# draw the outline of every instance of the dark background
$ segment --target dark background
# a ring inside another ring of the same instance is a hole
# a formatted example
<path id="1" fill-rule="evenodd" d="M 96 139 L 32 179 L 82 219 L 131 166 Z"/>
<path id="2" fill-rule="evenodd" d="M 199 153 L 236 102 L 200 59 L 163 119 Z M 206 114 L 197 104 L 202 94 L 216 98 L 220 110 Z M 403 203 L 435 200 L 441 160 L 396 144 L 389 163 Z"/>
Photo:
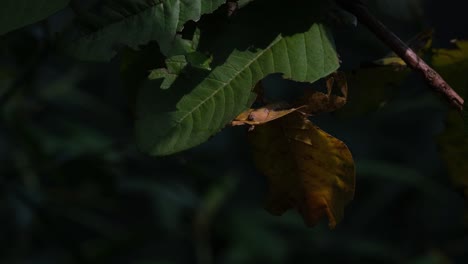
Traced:
<path id="1" fill-rule="evenodd" d="M 328 230 L 326 221 L 311 229 L 306 227 L 296 212 L 289 212 L 280 217 L 269 215 L 262 207 L 267 185 L 264 178 L 253 166 L 245 136 L 245 128 L 229 128 L 202 145 L 185 152 L 162 158 L 152 158 L 138 152 L 134 144 L 131 95 L 138 87 L 127 86 L 120 76 L 120 57 L 109 63 L 87 63 L 74 61 L 59 54 L 51 43 L 57 31 L 73 18 L 71 10 L 65 10 L 48 20 L 0 37 L 0 87 L 2 118 L 0 128 L 0 263 L 135 263 L 140 264 L 213 263 L 467 263 L 468 236 L 464 213 L 465 206 L 462 196 L 453 190 L 434 138 L 443 130 L 445 108 L 417 76 L 409 76 L 398 89 L 399 93 L 377 111 L 346 118 L 328 115 L 312 119 L 325 130 L 346 142 L 354 156 L 357 168 L 357 183 L 355 199 L 346 209 L 344 220 L 332 231 Z M 372 11 L 403 39 L 408 39 L 423 30 L 434 28 L 434 47 L 449 47 L 451 38 L 468 39 L 467 2 L 454 0 L 434 1 L 379 0 L 369 2 Z M 382 57 L 389 51 L 359 24 L 355 27 L 335 26 L 336 45 L 345 70 L 356 70 L 361 63 Z M 271 94 L 283 94 L 297 84 L 282 80 L 279 76 L 272 76 L 263 82 Z"/>

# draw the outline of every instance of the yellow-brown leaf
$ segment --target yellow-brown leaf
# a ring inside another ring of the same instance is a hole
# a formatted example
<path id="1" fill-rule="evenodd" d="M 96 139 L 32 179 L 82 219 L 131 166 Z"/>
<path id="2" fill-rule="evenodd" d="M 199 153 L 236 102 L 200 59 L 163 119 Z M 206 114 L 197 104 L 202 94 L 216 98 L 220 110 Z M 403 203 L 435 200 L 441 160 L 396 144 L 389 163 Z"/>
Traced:
<path id="1" fill-rule="evenodd" d="M 290 208 L 296 208 L 300 213 L 308 226 L 315 226 L 324 215 L 328 216 L 330 229 L 334 227 L 343 217 L 344 206 L 352 200 L 354 194 L 355 180 L 355 170 L 352 155 L 344 143 L 321 130 L 298 112 L 295 112 L 276 120 L 257 127 L 249 136 L 253 149 L 254 160 L 259 170 L 267 176 L 269 183 L 269 191 L 266 209 L 273 214 L 280 215 Z"/>
<path id="2" fill-rule="evenodd" d="M 451 179 L 456 189 L 460 190 L 468 202 L 468 137 L 465 136 L 463 126 L 463 121 L 460 115 L 457 111 L 450 111 L 447 122 L 447 129 L 438 137 L 439 145 L 443 161 L 444 161 L 449 171 Z"/>
<path id="3" fill-rule="evenodd" d="M 296 105 L 302 105 L 306 106 L 300 111 L 308 114 L 313 115 L 321 113 L 330 112 L 336 111 L 345 105 L 347 101 L 347 97 L 348 89 L 346 78 L 344 74 L 345 73 L 337 72 L 328 77 L 326 82 L 327 88 L 327 94 L 318 91 L 312 90 L 307 90 L 301 100 L 298 101 Z M 341 95 L 332 94 L 333 90 L 337 89 L 340 91 Z"/>

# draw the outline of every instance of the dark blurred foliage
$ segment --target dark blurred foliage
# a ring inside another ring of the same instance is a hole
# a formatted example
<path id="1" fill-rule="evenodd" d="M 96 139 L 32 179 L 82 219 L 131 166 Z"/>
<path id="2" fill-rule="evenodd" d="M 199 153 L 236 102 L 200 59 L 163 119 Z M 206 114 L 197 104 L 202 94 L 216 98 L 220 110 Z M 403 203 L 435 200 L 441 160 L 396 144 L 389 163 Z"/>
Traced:
<path id="1" fill-rule="evenodd" d="M 65 10 L 46 21 L 11 33 L 0 38 L 0 99 L 1 103 L 0 142 L 0 233 L 1 245 L 0 263 L 131 263 L 146 264 L 199 263 L 467 263 L 468 238 L 462 197 L 452 189 L 437 150 L 435 136 L 443 130 L 444 107 L 416 75 L 405 81 L 395 97 L 376 112 L 349 118 L 341 118 L 331 115 L 313 118 L 323 129 L 346 142 L 353 153 L 357 167 L 357 184 L 355 200 L 346 208 L 345 220 L 333 231 L 328 230 L 325 222 L 312 229 L 307 228 L 295 211 L 279 217 L 270 215 L 261 209 L 266 187 L 265 177 L 257 173 L 251 161 L 244 128 L 227 129 L 199 147 L 173 156 L 154 159 L 139 153 L 134 144 L 132 116 L 133 95 L 139 86 L 120 77 L 120 57 L 109 63 L 93 64 L 74 61 L 59 54 L 54 47 L 55 34 L 72 19 L 71 10 Z M 405 40 L 427 28 L 435 28 L 435 46 L 444 46 L 453 38 L 468 38 L 468 20 L 464 20 L 468 5 L 462 1 L 370 0 L 372 10 Z M 335 29 L 337 46 L 345 70 L 357 69 L 362 61 L 377 59 L 389 51 L 359 24 L 356 28 L 339 26 Z M 297 85 L 273 76 L 263 82 L 271 94 L 281 94 Z M 152 66 L 144 65 L 143 74 Z"/>

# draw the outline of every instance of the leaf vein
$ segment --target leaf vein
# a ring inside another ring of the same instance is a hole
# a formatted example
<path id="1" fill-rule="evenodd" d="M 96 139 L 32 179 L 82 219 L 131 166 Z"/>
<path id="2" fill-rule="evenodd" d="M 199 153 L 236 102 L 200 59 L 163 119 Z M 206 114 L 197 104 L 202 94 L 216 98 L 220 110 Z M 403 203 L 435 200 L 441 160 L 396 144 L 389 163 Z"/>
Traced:
<path id="1" fill-rule="evenodd" d="M 266 52 L 271 50 L 272 47 L 282 40 L 282 37 L 277 37 L 267 48 L 261 51 L 249 62 L 232 76 L 225 84 L 217 89 L 210 95 L 201 102 L 190 111 L 181 118 L 175 122 L 179 123 L 181 122 L 196 109 L 197 109 L 208 100 L 214 96 L 220 91 L 226 87 L 226 85 L 230 84 L 233 80 L 239 76 L 239 74 L 249 67 L 249 66 Z M 220 66 L 220 67 L 216 69 L 222 69 L 222 66 Z"/>

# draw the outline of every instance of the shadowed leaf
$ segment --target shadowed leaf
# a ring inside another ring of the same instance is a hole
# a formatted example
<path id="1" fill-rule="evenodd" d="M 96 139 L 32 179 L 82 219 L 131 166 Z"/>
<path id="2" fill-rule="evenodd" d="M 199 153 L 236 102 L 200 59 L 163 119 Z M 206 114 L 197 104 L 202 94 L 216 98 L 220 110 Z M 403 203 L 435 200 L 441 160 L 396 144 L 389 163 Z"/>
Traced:
<path id="1" fill-rule="evenodd" d="M 406 67 L 406 63 L 394 53 L 392 52 L 383 58 L 373 61 L 370 67 L 364 67 L 351 72 L 346 73 L 350 93 L 347 104 L 338 115 L 347 117 L 365 114 L 377 110 L 385 105 L 392 97 L 399 85 L 411 71 Z M 420 33 L 412 39 L 408 41 L 408 45 L 420 55 L 424 55 L 432 46 L 433 30 L 427 30 Z"/>
<path id="2" fill-rule="evenodd" d="M 346 105 L 337 112 L 339 116 L 346 117 L 350 117 L 357 116 L 378 110 L 379 108 L 384 107 L 398 88 L 399 84 L 403 81 L 410 71 L 406 68 L 402 69 L 397 69 L 391 66 L 362 68 L 352 72 L 346 73 L 347 84 L 349 88 L 349 92 Z"/>
<path id="3" fill-rule="evenodd" d="M 468 74 L 466 74 L 468 70 L 468 41 L 461 41 L 456 40 L 452 41 L 456 48 L 450 49 L 433 49 L 432 63 L 434 67 L 445 80 L 449 83 L 451 87 L 463 97 L 465 98 L 465 107 L 466 105 L 466 98 L 468 94 Z"/>
<path id="4" fill-rule="evenodd" d="M 160 87 L 162 89 L 168 89 L 176 79 L 181 72 L 188 63 L 184 55 L 178 55 L 165 60 L 166 68 L 162 68 L 156 69 L 151 71 L 148 77 L 151 80 L 164 79 Z"/>
<path id="5" fill-rule="evenodd" d="M 448 169 L 454 185 L 458 189 L 464 194 L 468 201 L 468 137 L 465 136 L 463 127 L 463 123 L 458 112 L 453 111 L 449 113 L 447 120 L 447 129 L 440 135 L 438 139 L 442 157 Z"/>
<path id="6" fill-rule="evenodd" d="M 434 67 L 453 88 L 455 90 L 465 99 L 464 108 L 461 119 L 465 124 L 465 129 L 468 129 L 468 122 L 467 113 L 468 109 L 467 105 L 468 93 L 468 73 L 468 41 L 464 41 L 454 40 L 453 42 L 457 48 L 451 49 L 435 49 L 432 60 Z"/>
<path id="7" fill-rule="evenodd" d="M 445 131 L 438 138 L 442 157 L 448 169 L 455 187 L 461 190 L 468 201 L 468 137 L 466 131 L 467 126 L 466 102 L 468 95 L 468 75 L 465 73 L 468 72 L 468 41 L 455 41 L 456 49 L 438 49 L 434 50 L 434 55 L 432 59 L 434 67 L 443 77 L 458 93 L 464 97 L 465 101 L 465 108 L 461 114 L 455 110 L 451 110 L 448 115 L 446 123 L 447 127 Z"/>
<path id="8" fill-rule="evenodd" d="M 301 109 L 301 112 L 311 115 L 328 112 L 332 112 L 337 110 L 344 106 L 347 100 L 348 88 L 347 84 L 346 77 L 344 73 L 338 72 L 333 74 L 328 78 L 326 82 L 327 90 L 326 94 L 318 91 L 312 90 L 306 90 L 305 95 L 295 104 L 300 106 L 304 105 L 305 107 Z M 341 95 L 331 93 L 335 90 L 339 90 Z"/>
<path id="9" fill-rule="evenodd" d="M 91 26 L 78 25 L 74 28 L 77 32 L 69 31 L 67 38 L 62 44 L 67 53 L 77 58 L 85 60 L 110 60 L 122 46 L 128 46 L 134 49 L 151 41 L 157 41 L 163 54 L 168 55 L 174 52 L 174 46 L 185 45 L 183 39 L 176 37 L 177 33 L 183 29 L 185 23 L 191 20 L 197 21 L 203 15 L 214 11 L 226 1 L 223 0 L 112 0 L 106 2 L 104 7 L 99 8 L 100 12 L 94 11 L 89 13 L 85 19 Z M 97 19 L 90 19 L 92 17 Z"/>
<path id="10" fill-rule="evenodd" d="M 2 0 L 0 10 L 0 35 L 16 29 L 39 21 L 47 17 L 64 8 L 68 4 L 69 0 Z"/>
<path id="11" fill-rule="evenodd" d="M 200 69 L 211 70 L 210 65 L 212 58 L 205 55 L 200 52 L 196 51 L 198 47 L 199 43 L 200 33 L 198 29 L 197 29 L 191 41 L 184 40 L 185 46 L 180 48 L 185 52 L 180 52 L 185 55 L 177 55 L 169 57 L 165 60 L 165 64 L 166 68 L 161 68 L 155 69 L 151 71 L 148 77 L 149 80 L 164 79 L 160 87 L 162 89 L 168 89 L 182 72 L 187 65 Z"/>
<path id="12" fill-rule="evenodd" d="M 316 225 L 323 216 L 328 216 L 330 228 L 334 228 L 343 216 L 344 206 L 352 200 L 354 194 L 355 176 L 354 163 L 350 152 L 344 143 L 321 130 L 302 115 L 296 112 L 276 120 L 257 127 L 249 135 L 253 150 L 254 161 L 261 172 L 267 176 L 269 183 L 269 191 L 267 203 L 267 210 L 273 214 L 280 215 L 290 208 L 296 208 L 302 215 L 307 225 L 312 226 Z"/>

